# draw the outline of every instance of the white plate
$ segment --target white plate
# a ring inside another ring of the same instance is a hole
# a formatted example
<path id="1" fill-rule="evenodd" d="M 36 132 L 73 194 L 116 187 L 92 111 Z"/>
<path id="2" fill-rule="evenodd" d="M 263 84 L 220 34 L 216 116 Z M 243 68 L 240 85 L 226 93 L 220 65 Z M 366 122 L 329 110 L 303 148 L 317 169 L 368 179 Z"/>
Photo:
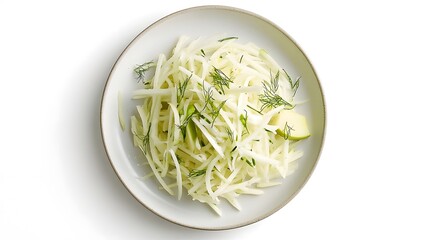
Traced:
<path id="1" fill-rule="evenodd" d="M 266 218 L 284 206 L 296 195 L 306 182 L 311 174 L 317 162 L 322 147 L 325 128 L 325 111 L 323 95 L 316 73 L 305 55 L 292 39 L 280 28 L 268 20 L 253 13 L 239 9 L 221 6 L 203 6 L 183 10 L 164 17 L 150 26 L 138 35 L 124 51 L 118 59 L 112 70 L 105 86 L 101 108 L 101 124 L 103 140 L 108 156 L 115 171 L 125 186 L 134 197 L 146 207 L 158 215 L 174 223 L 193 228 L 215 230 L 228 229 L 244 226 Z M 140 151 L 133 147 L 128 124 L 127 131 L 122 131 L 118 119 L 118 92 L 123 93 L 124 116 L 128 117 L 132 115 L 135 110 L 136 102 L 131 100 L 131 91 L 137 87 L 135 78 L 132 71 L 137 64 L 156 59 L 160 53 L 169 53 L 180 35 L 187 35 L 191 37 L 212 36 L 219 34 L 238 37 L 241 42 L 252 42 L 265 49 L 293 76 L 301 76 L 301 84 L 296 97 L 297 101 L 307 99 L 307 103 L 297 110 L 307 115 L 309 126 L 312 136 L 300 144 L 306 155 L 300 160 L 298 169 L 295 173 L 286 178 L 282 185 L 266 189 L 264 194 L 260 196 L 241 196 L 239 200 L 242 206 L 242 210 L 238 211 L 229 206 L 226 202 L 221 205 L 223 216 L 219 217 L 206 205 L 185 197 L 180 200 L 160 190 L 154 179 L 143 181 L 137 178 L 144 175 L 149 170 L 140 164 L 142 157 Z"/>

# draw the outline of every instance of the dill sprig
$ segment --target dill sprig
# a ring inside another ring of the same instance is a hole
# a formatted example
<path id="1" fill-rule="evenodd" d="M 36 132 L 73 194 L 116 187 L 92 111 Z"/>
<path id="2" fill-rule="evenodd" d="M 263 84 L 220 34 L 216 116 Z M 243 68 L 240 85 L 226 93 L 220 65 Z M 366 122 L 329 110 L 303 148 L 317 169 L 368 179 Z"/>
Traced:
<path id="1" fill-rule="evenodd" d="M 266 108 L 268 107 L 273 108 L 278 107 L 283 105 L 287 109 L 292 109 L 294 106 L 290 103 L 277 94 L 277 91 L 279 87 L 279 70 L 274 77 L 271 74 L 271 78 L 269 83 L 267 82 L 263 82 L 263 86 L 264 90 L 263 94 L 259 94 L 259 100 L 261 101 L 262 105 L 260 111 L 261 112 Z"/>
<path id="2" fill-rule="evenodd" d="M 204 86 L 204 81 L 203 84 L 203 89 L 204 105 L 201 111 L 200 112 L 206 111 L 212 118 L 211 123 L 212 128 L 213 126 L 215 121 L 219 115 L 220 113 L 220 111 L 225 104 L 227 100 L 227 99 L 219 103 L 220 104 L 216 106 L 215 104 L 215 100 L 213 97 L 213 91 L 212 87 L 210 87 L 206 89 Z"/>
<path id="3" fill-rule="evenodd" d="M 211 88 L 206 89 L 204 86 L 204 82 L 203 81 L 202 88 L 203 90 L 204 104 L 203 108 L 199 111 L 196 109 L 194 105 L 188 107 L 185 118 L 184 119 L 181 124 L 176 126 L 181 130 L 181 132 L 184 139 L 186 136 L 186 128 L 189 123 L 190 120 L 196 115 L 200 116 L 201 118 L 201 114 L 213 100 L 213 93 Z M 182 86 L 179 82 L 179 89 L 181 88 L 186 89 L 185 85 L 189 84 L 186 82 L 187 80 L 188 82 L 192 75 L 182 84 Z"/>
<path id="4" fill-rule="evenodd" d="M 205 118 L 202 113 L 205 112 L 211 117 L 211 121 L 207 120 L 213 128 L 216 119 L 220 115 L 220 111 L 225 104 L 227 100 L 222 101 L 217 105 L 215 104 L 215 100 L 213 96 L 213 91 L 212 87 L 204 88 L 204 81 L 202 85 L 203 98 L 204 106 L 199 110 L 197 110 L 194 105 L 188 107 L 185 118 L 183 120 L 180 125 L 176 125 L 181 131 L 184 139 L 186 135 L 186 128 L 190 121 L 195 115 L 201 118 Z M 179 92 L 186 88 L 187 83 L 185 82 L 179 86 Z"/>
<path id="5" fill-rule="evenodd" d="M 193 171 L 192 169 L 188 175 L 188 177 L 197 177 L 205 174 L 206 173 L 206 169 L 203 169 L 199 170 L 193 169 Z"/>
<path id="6" fill-rule="evenodd" d="M 213 126 L 215 121 L 219 115 L 220 113 L 220 111 L 226 102 L 228 100 L 226 100 L 222 101 L 218 106 L 215 106 L 214 103 L 211 107 L 210 115 L 212 116 L 212 124 L 211 124 L 213 128 Z"/>
<path id="7" fill-rule="evenodd" d="M 149 123 L 148 129 L 146 134 L 142 137 L 142 150 L 145 155 L 146 155 L 150 146 L 150 138 L 149 134 L 150 136 L 151 123 Z"/>
<path id="8" fill-rule="evenodd" d="M 256 163 L 255 159 L 253 158 L 252 157 L 251 161 L 248 159 L 243 157 L 240 159 L 244 160 L 245 160 L 245 161 L 249 166 L 254 167 L 255 167 Z"/>
<path id="9" fill-rule="evenodd" d="M 181 124 L 177 126 L 181 131 L 183 138 L 183 140 L 186 136 L 186 128 L 193 116 L 199 114 L 198 110 L 197 110 L 193 105 L 188 108 L 185 118 Z"/>
<path id="10" fill-rule="evenodd" d="M 224 87 L 225 87 L 229 88 L 229 84 L 233 82 L 226 74 L 219 69 L 215 67 L 213 67 L 214 69 L 214 71 L 210 73 L 210 77 L 211 76 L 213 80 L 213 84 L 218 91 L 223 94 L 225 94 Z"/>
<path id="11" fill-rule="evenodd" d="M 144 79 L 145 75 L 148 70 L 156 65 L 153 61 L 151 61 L 138 65 L 135 69 L 134 67 L 134 71 L 137 75 L 138 82 L 139 81 L 144 81 Z"/>
<path id="12" fill-rule="evenodd" d="M 284 137 L 284 140 L 287 140 L 289 137 L 292 130 L 294 130 L 291 126 L 290 127 L 286 121 L 283 131 L 284 133 L 283 139 Z"/>
<path id="13" fill-rule="evenodd" d="M 301 77 L 298 77 L 296 81 L 295 79 L 295 82 L 293 82 L 290 76 L 286 71 L 286 70 L 283 69 L 284 72 L 287 78 L 290 85 L 290 87 L 293 92 L 293 96 L 295 96 L 296 93 L 299 86 Z"/>
<path id="14" fill-rule="evenodd" d="M 247 107 L 256 112 L 260 114 L 260 115 L 264 115 L 263 114 L 260 110 L 258 110 L 253 107 L 249 105 L 247 105 Z"/>
<path id="15" fill-rule="evenodd" d="M 213 91 L 212 87 L 208 87 L 207 90 L 204 85 L 204 81 L 203 80 L 202 89 L 204 101 L 204 104 L 202 109 L 201 110 L 202 113 L 207 107 L 212 105 L 214 104 Z"/>
<path id="16" fill-rule="evenodd" d="M 180 81 L 179 80 L 177 91 L 177 103 L 179 106 L 179 104 L 184 97 L 186 89 L 190 79 L 191 79 L 192 75 L 192 73 L 190 76 L 183 81 L 183 83 Z"/>
<path id="17" fill-rule="evenodd" d="M 246 158 L 246 163 L 252 167 L 255 167 L 256 163 L 256 162 L 254 158 L 252 158 L 252 161 L 250 161 L 247 159 Z"/>
<path id="18" fill-rule="evenodd" d="M 248 114 L 246 110 L 244 110 L 245 114 L 246 115 L 241 114 L 240 117 L 240 121 L 244 127 L 246 131 L 246 132 L 243 133 L 243 135 L 247 133 L 248 134 L 249 132 L 247 124 L 248 118 Z"/>
<path id="19" fill-rule="evenodd" d="M 234 140 L 234 132 L 228 127 L 227 126 L 226 131 L 228 135 L 228 138 L 231 142 L 232 144 Z"/>
<path id="20" fill-rule="evenodd" d="M 227 37 L 225 38 L 219 39 L 218 42 L 221 42 L 229 40 L 238 39 L 238 37 Z"/>

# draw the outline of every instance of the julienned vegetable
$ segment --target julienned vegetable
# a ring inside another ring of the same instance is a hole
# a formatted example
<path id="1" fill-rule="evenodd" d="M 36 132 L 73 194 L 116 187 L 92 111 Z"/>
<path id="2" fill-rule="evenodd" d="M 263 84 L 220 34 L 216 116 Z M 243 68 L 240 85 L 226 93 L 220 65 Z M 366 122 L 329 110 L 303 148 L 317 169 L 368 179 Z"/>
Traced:
<path id="1" fill-rule="evenodd" d="M 133 98 L 138 101 L 136 115 L 131 117 L 131 129 L 135 146 L 141 149 L 145 156 L 154 176 L 164 190 L 180 199 L 185 193 L 194 199 L 207 204 L 221 216 L 221 211 L 218 206 L 224 198 L 237 209 L 241 209 L 238 198 L 242 194 L 258 195 L 263 193 L 262 188 L 277 185 L 297 167 L 296 162 L 304 153 L 295 149 L 300 140 L 310 136 L 305 117 L 294 111 L 295 104 L 293 99 L 298 88 L 300 79 L 293 80 L 285 70 L 281 68 L 267 52 L 250 43 L 240 44 L 237 37 L 230 37 L 219 39 L 191 39 L 181 36 L 168 59 L 164 54 L 160 54 L 157 61 L 151 61 L 138 66 L 134 69 L 142 88 L 133 92 Z"/>

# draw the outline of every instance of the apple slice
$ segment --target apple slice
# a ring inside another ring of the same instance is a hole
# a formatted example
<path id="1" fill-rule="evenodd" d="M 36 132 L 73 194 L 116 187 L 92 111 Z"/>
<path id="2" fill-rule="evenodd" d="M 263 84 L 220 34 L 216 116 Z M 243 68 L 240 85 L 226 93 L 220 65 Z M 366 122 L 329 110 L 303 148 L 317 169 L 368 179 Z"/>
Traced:
<path id="1" fill-rule="evenodd" d="M 269 123 L 278 127 L 276 132 L 283 137 L 293 140 L 299 140 L 307 138 L 311 135 L 310 134 L 305 116 L 302 115 L 292 110 L 283 110 L 277 114 L 272 117 Z"/>

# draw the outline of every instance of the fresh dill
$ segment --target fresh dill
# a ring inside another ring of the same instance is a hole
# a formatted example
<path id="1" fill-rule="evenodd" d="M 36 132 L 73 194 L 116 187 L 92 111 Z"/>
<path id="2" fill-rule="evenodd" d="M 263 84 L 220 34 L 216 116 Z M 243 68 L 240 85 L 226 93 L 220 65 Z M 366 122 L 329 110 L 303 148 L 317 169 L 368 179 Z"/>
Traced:
<path id="1" fill-rule="evenodd" d="M 183 81 L 183 83 L 179 81 L 178 85 L 179 85 L 177 89 L 177 104 L 179 104 L 184 97 L 186 89 L 190 79 L 191 79 L 192 75 L 192 73 L 190 76 Z"/>
<path id="2" fill-rule="evenodd" d="M 218 91 L 223 94 L 225 94 L 224 87 L 229 88 L 229 84 L 233 82 L 226 74 L 219 69 L 215 67 L 213 67 L 214 69 L 214 71 L 210 73 L 210 77 L 211 76 L 213 80 L 213 84 Z"/>
<path id="3" fill-rule="evenodd" d="M 228 137 L 231 142 L 231 144 L 234 140 L 234 134 L 232 130 L 228 127 L 227 126 L 226 131 L 228 135 Z"/>
<path id="4" fill-rule="evenodd" d="M 204 85 L 204 80 L 202 86 L 202 91 L 204 100 L 204 104 L 201 110 L 201 112 L 204 112 L 206 108 L 213 105 L 214 104 L 213 91 L 212 87 L 208 87 L 207 90 Z"/>
<path id="5" fill-rule="evenodd" d="M 202 49 L 200 49 L 201 54 L 204 58 L 206 55 L 206 54 L 204 50 Z"/>
<path id="6" fill-rule="evenodd" d="M 284 137 L 284 140 L 287 140 L 289 137 L 292 130 L 294 130 L 291 126 L 290 127 L 286 121 L 283 131 L 284 133 L 283 139 Z"/>
<path id="7" fill-rule="evenodd" d="M 210 87 L 206 89 L 204 86 L 204 82 L 203 81 L 203 85 L 202 90 L 203 88 L 204 105 L 202 109 L 201 108 L 201 112 L 205 111 L 212 117 L 211 122 L 211 126 L 213 127 L 215 121 L 219 115 L 220 113 L 220 111 L 225 104 L 227 100 L 225 100 L 219 103 L 220 104 L 216 106 L 215 104 L 215 100 L 213 97 L 213 91 L 212 87 Z"/>
<path id="8" fill-rule="evenodd" d="M 261 112 L 266 108 L 268 107 L 273 108 L 278 107 L 283 105 L 287 109 L 292 109 L 294 106 L 290 103 L 277 94 L 277 91 L 279 87 L 279 70 L 274 77 L 271 74 L 271 78 L 269 83 L 265 81 L 264 83 L 263 81 L 263 90 L 264 88 L 263 94 L 259 94 L 259 100 L 261 101 L 262 105 L 260 111 Z"/>
<path id="9" fill-rule="evenodd" d="M 177 126 L 181 131 L 184 139 L 186 135 L 186 128 L 189 123 L 190 120 L 195 116 L 199 116 L 200 118 L 204 118 L 203 112 L 209 113 L 207 114 L 211 117 L 211 122 L 207 121 L 211 124 L 212 128 L 215 122 L 215 121 L 219 115 L 222 108 L 225 104 L 227 100 L 225 100 L 221 102 L 216 107 L 215 103 L 215 99 L 213 97 L 213 91 L 212 87 L 205 88 L 204 86 L 204 82 L 203 81 L 202 88 L 204 105 L 203 106 L 199 111 L 193 105 L 188 108 L 186 115 L 181 124 Z M 181 86 L 184 90 L 186 87 L 187 82 L 186 84 L 185 82 Z"/>
<path id="10" fill-rule="evenodd" d="M 248 165 L 252 167 L 255 167 L 256 163 L 255 159 L 253 158 L 252 157 L 251 161 L 246 158 L 243 158 L 243 160 L 245 160 Z"/>
<path id="11" fill-rule="evenodd" d="M 150 146 L 150 138 L 149 134 L 150 136 L 151 123 L 149 123 L 148 129 L 146 134 L 143 136 L 142 141 L 142 150 L 145 155 L 146 155 Z"/>
<path id="12" fill-rule="evenodd" d="M 238 39 L 238 37 L 225 37 L 227 38 L 219 39 L 218 42 L 221 42 L 229 40 Z"/>
<path id="13" fill-rule="evenodd" d="M 243 57 L 245 55 L 241 55 L 240 60 L 239 58 L 239 63 L 242 63 Z"/>
<path id="14" fill-rule="evenodd" d="M 215 121 L 219 115 L 220 113 L 220 111 L 226 102 L 228 100 L 225 100 L 221 102 L 218 106 L 213 106 L 215 105 L 211 106 L 210 116 L 211 115 L 212 117 L 212 128 L 213 126 Z"/>
<path id="15" fill-rule="evenodd" d="M 181 131 L 183 138 L 184 140 L 186 136 L 186 127 L 188 126 L 189 122 L 192 118 L 195 115 L 199 114 L 198 110 L 193 106 L 190 106 L 189 109 L 188 109 L 185 117 L 181 124 L 177 126 Z"/>
<path id="16" fill-rule="evenodd" d="M 235 151 L 237 148 L 237 144 L 231 151 L 231 153 Z"/>
<path id="17" fill-rule="evenodd" d="M 145 75 L 148 70 L 156 65 L 153 61 L 151 61 L 138 65 L 135 69 L 134 67 L 134 72 L 136 73 L 138 81 L 144 81 Z"/>
<path id="18" fill-rule="evenodd" d="M 283 69 L 284 72 L 287 78 L 290 85 L 290 87 L 293 92 L 293 96 L 295 96 L 296 93 L 300 83 L 300 78 L 302 77 L 298 77 L 296 81 L 294 83 L 292 80 L 290 76 L 286 71 L 286 70 Z"/>
<path id="19" fill-rule="evenodd" d="M 247 131 L 242 134 L 245 134 L 247 133 L 248 135 L 249 132 L 247 124 L 248 118 L 248 114 L 246 110 L 244 110 L 245 114 L 246 115 L 241 114 L 240 117 L 240 121 L 245 129 Z"/>
<path id="20" fill-rule="evenodd" d="M 256 112 L 260 114 L 260 115 L 264 115 L 263 114 L 260 110 L 258 110 L 249 105 L 247 105 L 247 107 Z"/>
<path id="21" fill-rule="evenodd" d="M 188 175 L 188 177 L 197 177 L 205 174 L 206 173 L 206 169 L 197 170 L 193 169 L 193 171 L 192 169 Z"/>

